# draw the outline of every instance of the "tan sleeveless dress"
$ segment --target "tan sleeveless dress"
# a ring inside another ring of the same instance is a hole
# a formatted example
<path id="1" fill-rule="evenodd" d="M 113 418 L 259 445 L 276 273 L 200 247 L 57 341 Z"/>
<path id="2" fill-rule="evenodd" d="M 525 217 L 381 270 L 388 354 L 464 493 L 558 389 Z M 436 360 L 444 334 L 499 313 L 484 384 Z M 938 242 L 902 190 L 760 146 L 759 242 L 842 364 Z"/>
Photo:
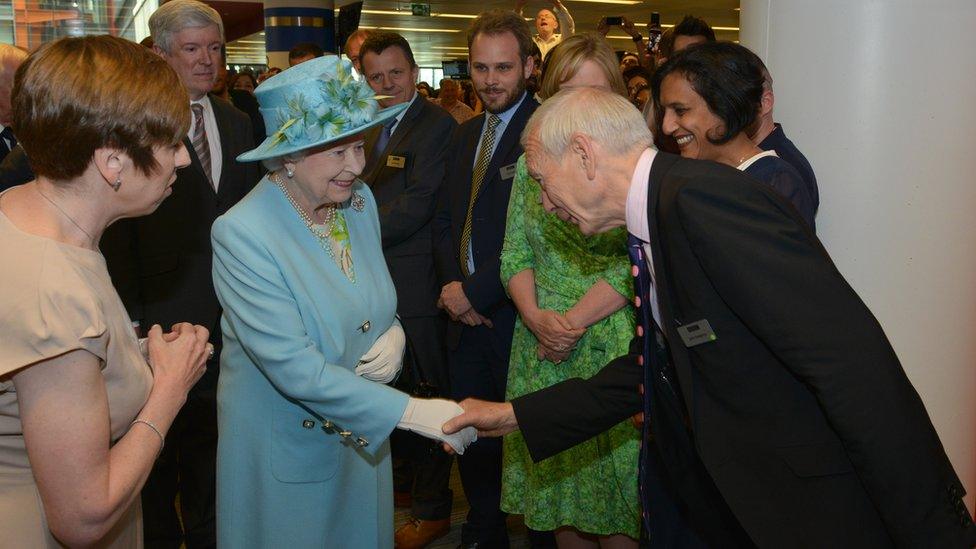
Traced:
<path id="1" fill-rule="evenodd" d="M 103 256 L 99 253 L 23 232 L 0 211 L 0 522 L 3 526 L 0 536 L 0 548 L 61 547 L 48 529 L 42 504 L 30 466 L 24 440 L 12 374 L 31 364 L 78 349 L 86 350 L 100 358 L 109 407 L 112 443 L 125 434 L 131 421 L 144 405 L 152 384 L 152 374 L 141 352 L 126 311 L 111 283 Z M 141 509 L 137 500 L 98 547 L 142 548 Z"/>

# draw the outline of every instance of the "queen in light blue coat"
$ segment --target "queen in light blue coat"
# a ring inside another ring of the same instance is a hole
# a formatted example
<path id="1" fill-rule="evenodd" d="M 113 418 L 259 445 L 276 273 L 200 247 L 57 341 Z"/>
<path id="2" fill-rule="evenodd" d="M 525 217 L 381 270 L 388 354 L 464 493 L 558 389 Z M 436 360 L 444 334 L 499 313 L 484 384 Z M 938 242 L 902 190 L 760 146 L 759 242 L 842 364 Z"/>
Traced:
<path id="1" fill-rule="evenodd" d="M 393 501 L 388 435 L 397 426 L 442 439 L 439 425 L 462 410 L 448 401 L 414 399 L 383 384 L 399 372 L 405 338 L 395 318 L 396 296 L 382 253 L 376 205 L 367 187 L 355 177 L 363 170 L 363 130 L 397 115 L 402 106 L 379 111 L 370 87 L 355 79 L 348 64 L 331 55 L 298 65 L 266 81 L 256 92 L 270 135 L 259 147 L 239 157 L 241 161 L 264 160 L 271 171 L 246 198 L 213 224 L 214 286 L 224 310 L 222 325 L 224 346 L 218 388 L 217 525 L 219 546 L 231 548 L 285 547 L 289 549 L 336 547 L 364 548 L 393 547 Z M 460 451 L 474 436 L 470 434 L 446 441 Z"/>

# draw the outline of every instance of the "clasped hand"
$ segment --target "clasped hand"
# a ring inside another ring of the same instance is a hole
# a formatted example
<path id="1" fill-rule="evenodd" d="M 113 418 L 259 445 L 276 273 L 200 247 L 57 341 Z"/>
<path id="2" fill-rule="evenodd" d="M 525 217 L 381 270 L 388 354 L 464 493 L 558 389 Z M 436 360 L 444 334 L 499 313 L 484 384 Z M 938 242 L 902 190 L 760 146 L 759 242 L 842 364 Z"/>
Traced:
<path id="1" fill-rule="evenodd" d="M 452 320 L 460 322 L 470 326 L 486 325 L 489 329 L 493 327 L 492 322 L 474 309 L 464 292 L 462 283 L 458 281 L 454 281 L 443 286 L 440 296 L 437 302 L 437 306 L 447 312 Z"/>
<path id="2" fill-rule="evenodd" d="M 214 347 L 208 343 L 209 332 L 206 328 L 186 323 L 173 324 L 171 332 L 165 333 L 159 325 L 152 326 L 148 333 L 146 344 L 146 355 L 153 370 L 154 386 L 168 386 L 183 396 L 202 376 L 206 370 L 206 363 Z"/>
<path id="3" fill-rule="evenodd" d="M 382 383 L 388 383 L 394 380 L 401 369 L 406 341 L 405 334 L 399 321 L 395 319 L 393 323 L 387 331 L 378 338 L 371 347 L 361 358 L 355 370 L 356 374 L 370 380 Z"/>
<path id="4" fill-rule="evenodd" d="M 533 313 L 522 316 L 527 328 L 535 335 L 539 343 L 538 355 L 540 359 L 546 359 L 557 362 L 567 359 L 578 341 L 586 333 L 586 328 L 577 328 L 563 315 L 553 310 L 547 309 L 539 309 Z"/>

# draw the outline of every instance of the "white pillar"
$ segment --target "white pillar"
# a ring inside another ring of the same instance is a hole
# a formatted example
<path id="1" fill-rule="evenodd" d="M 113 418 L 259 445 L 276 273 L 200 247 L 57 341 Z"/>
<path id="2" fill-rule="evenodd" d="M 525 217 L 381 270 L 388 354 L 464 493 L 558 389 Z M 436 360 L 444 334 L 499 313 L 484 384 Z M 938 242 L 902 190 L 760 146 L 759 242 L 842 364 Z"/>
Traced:
<path id="1" fill-rule="evenodd" d="M 972 0 L 741 0 L 740 40 L 764 59 L 774 79 L 775 118 L 812 163 L 820 186 L 821 201 L 817 223 L 818 233 L 843 274 L 878 317 L 931 416 L 949 456 L 968 491 L 967 502 L 972 510 L 976 491 L 976 54 L 976 3 Z"/>

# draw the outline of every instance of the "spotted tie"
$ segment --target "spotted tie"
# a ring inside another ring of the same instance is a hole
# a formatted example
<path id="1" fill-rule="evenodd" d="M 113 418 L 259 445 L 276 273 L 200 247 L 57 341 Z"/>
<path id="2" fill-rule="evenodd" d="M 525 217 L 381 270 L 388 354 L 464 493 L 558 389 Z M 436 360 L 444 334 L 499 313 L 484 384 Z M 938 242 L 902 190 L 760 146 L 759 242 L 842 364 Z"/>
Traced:
<path id="1" fill-rule="evenodd" d="M 495 131 L 501 120 L 497 115 L 489 113 L 487 128 L 482 136 L 478 152 L 478 156 L 473 173 L 469 203 L 461 236 L 460 250 L 461 268 L 465 276 L 470 276 L 468 267 L 472 229 L 472 222 L 473 208 L 477 198 L 491 158 L 495 141 Z"/>
<path id="2" fill-rule="evenodd" d="M 202 166 L 209 183 L 213 188 L 214 184 L 212 174 L 212 164 L 209 144 L 207 136 L 203 114 L 203 105 L 194 102 L 191 107 L 194 117 L 194 129 L 192 138 L 192 142 L 196 155 Z"/>

